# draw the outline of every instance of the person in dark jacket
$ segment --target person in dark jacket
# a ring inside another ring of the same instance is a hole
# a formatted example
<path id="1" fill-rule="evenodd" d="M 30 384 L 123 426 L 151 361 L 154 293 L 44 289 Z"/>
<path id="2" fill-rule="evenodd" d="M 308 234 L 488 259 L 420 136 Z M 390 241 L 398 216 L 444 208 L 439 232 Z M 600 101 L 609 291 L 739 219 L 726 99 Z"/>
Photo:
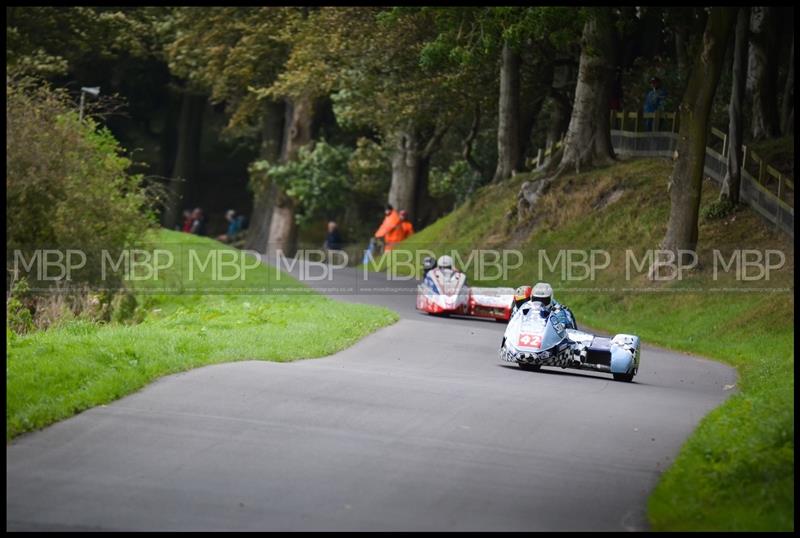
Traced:
<path id="1" fill-rule="evenodd" d="M 328 224 L 328 230 L 327 232 L 324 246 L 325 250 L 341 250 L 343 247 L 343 241 L 336 222 L 331 220 Z"/>
<path id="2" fill-rule="evenodd" d="M 190 232 L 195 235 L 206 236 L 206 224 L 205 217 L 201 208 L 197 207 L 199 208 L 195 208 L 192 214 L 192 224 Z"/>

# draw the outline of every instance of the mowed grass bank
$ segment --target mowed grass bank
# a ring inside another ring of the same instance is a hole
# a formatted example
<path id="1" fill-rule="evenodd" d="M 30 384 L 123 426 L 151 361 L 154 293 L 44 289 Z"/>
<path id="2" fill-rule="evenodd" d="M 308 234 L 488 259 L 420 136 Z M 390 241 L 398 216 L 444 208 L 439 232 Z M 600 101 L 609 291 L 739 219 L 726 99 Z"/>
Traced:
<path id="1" fill-rule="evenodd" d="M 20 336 L 7 330 L 7 440 L 26 431 L 37 429 L 97 405 L 107 403 L 137 390 L 161 376 L 215 363 L 252 359 L 281 362 L 328 355 L 347 347 L 366 335 L 397 320 L 396 314 L 384 308 L 338 302 L 318 294 L 273 267 L 253 263 L 252 257 L 215 241 L 186 234 L 162 230 L 155 235 L 149 247 L 169 251 L 174 257 L 174 266 L 160 272 L 157 279 L 133 282 L 143 321 L 135 325 L 107 324 L 73 320 L 47 330 Z M 231 264 L 220 274 L 232 280 L 212 281 L 212 266 L 207 257 L 215 249 L 223 249 L 223 261 Z M 246 267 L 243 280 L 233 279 L 242 266 Z M 164 287 L 180 291 L 158 291 Z M 167 259 L 162 255 L 160 263 L 165 264 Z M 193 270 L 189 281 L 190 262 Z"/>
<path id="2" fill-rule="evenodd" d="M 610 332 L 633 332 L 646 343 L 702 355 L 734 365 L 739 373 L 738 392 L 702 420 L 670 469 L 666 471 L 649 501 L 649 517 L 654 530 L 793 530 L 794 448 L 794 257 L 792 241 L 745 207 L 721 220 L 700 219 L 700 265 L 686 273 L 680 282 L 650 282 L 644 273 L 626 272 L 624 249 L 638 253 L 657 248 L 664 235 L 669 211 L 668 179 L 673 163 L 658 159 L 640 159 L 561 178 L 540 202 L 536 212 L 521 222 L 506 216 L 516 205 L 520 184 L 531 176 L 521 175 L 506 183 L 483 188 L 474 199 L 406 241 L 404 252 L 430 250 L 439 255 L 456 249 L 466 260 L 470 249 L 519 249 L 525 258 L 522 266 L 509 272 L 506 279 L 485 281 L 481 284 L 517 286 L 543 280 L 553 283 L 558 299 L 572 308 L 579 323 Z M 727 262 L 735 249 L 779 250 L 786 255 L 783 267 L 770 273 L 770 280 L 738 281 L 734 270 L 714 276 L 713 248 L 722 251 Z M 552 271 L 538 258 L 541 249 L 552 262 L 558 249 L 609 250 L 613 258 L 609 268 L 597 272 L 595 280 L 571 281 L 562 278 L 561 266 Z M 707 207 L 718 195 L 718 185 L 705 180 L 702 207 Z M 646 354 L 642 359 L 642 371 L 650 367 Z"/>

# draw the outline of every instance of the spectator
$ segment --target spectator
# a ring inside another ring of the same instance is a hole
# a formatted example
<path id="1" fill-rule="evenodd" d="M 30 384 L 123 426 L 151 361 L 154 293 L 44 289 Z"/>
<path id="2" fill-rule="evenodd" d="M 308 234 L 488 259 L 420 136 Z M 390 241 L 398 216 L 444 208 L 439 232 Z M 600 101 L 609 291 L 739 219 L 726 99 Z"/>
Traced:
<path id="1" fill-rule="evenodd" d="M 390 243 L 390 239 L 386 237 L 398 224 L 400 221 L 400 217 L 398 213 L 391 204 L 386 204 L 385 209 L 385 216 L 383 221 L 379 228 L 374 235 L 375 238 L 384 240 L 385 246 L 385 250 L 391 250 Z"/>
<path id="2" fill-rule="evenodd" d="M 406 210 L 401 210 L 398 215 L 397 224 L 385 234 L 385 251 L 390 251 L 400 242 L 413 233 L 413 226 L 410 221 L 407 220 L 408 214 Z"/>
<path id="3" fill-rule="evenodd" d="M 224 242 L 232 242 L 241 229 L 241 223 L 240 219 L 236 217 L 236 212 L 232 209 L 230 209 L 226 212 L 225 217 L 229 224 L 226 233 L 218 236 L 217 240 Z"/>
<path id="4" fill-rule="evenodd" d="M 659 111 L 663 111 L 667 93 L 661 86 L 661 80 L 657 77 L 651 77 L 650 82 L 652 89 L 646 94 L 644 102 L 644 113 L 653 113 Z M 645 121 L 645 128 L 647 131 L 651 131 L 653 126 L 652 118 L 647 118 Z"/>
<path id="5" fill-rule="evenodd" d="M 206 235 L 206 224 L 204 215 L 202 209 L 198 207 L 193 210 L 192 215 L 192 223 L 190 233 L 197 235 L 204 236 Z"/>
<path id="6" fill-rule="evenodd" d="M 402 237 L 401 241 L 404 240 L 414 234 L 414 230 L 412 222 L 408 218 L 408 213 L 406 210 L 402 210 L 398 213 L 401 219 L 400 225 L 402 233 Z"/>
<path id="7" fill-rule="evenodd" d="M 343 241 L 339 231 L 337 223 L 334 221 L 329 221 L 327 227 L 327 232 L 324 247 L 325 250 L 341 250 L 343 247 Z"/>
<path id="8" fill-rule="evenodd" d="M 186 233 L 189 233 L 191 230 L 193 220 L 191 211 L 188 209 L 183 209 L 183 222 L 181 230 Z"/>

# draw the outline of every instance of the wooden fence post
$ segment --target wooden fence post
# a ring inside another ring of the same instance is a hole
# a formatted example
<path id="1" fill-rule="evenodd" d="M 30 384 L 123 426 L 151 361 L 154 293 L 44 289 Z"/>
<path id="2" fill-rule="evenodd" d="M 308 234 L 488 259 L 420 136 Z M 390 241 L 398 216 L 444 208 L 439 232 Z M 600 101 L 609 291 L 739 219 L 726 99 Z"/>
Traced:
<path id="1" fill-rule="evenodd" d="M 634 132 L 637 133 L 639 132 L 639 116 L 640 112 L 637 110 L 634 117 L 635 124 L 634 125 Z"/>
<path id="2" fill-rule="evenodd" d="M 656 110 L 654 119 L 652 127 L 652 132 L 657 132 L 660 128 L 660 111 Z"/>

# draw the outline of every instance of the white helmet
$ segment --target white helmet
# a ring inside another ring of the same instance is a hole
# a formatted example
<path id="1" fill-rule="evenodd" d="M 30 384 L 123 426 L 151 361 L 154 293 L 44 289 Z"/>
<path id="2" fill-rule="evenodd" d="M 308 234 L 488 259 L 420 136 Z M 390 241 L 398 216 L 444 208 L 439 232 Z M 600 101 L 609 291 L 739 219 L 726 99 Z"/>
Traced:
<path id="1" fill-rule="evenodd" d="M 436 264 L 438 268 L 447 269 L 453 269 L 453 260 L 450 256 L 444 255 L 438 259 Z"/>
<path id="2" fill-rule="evenodd" d="M 544 282 L 540 282 L 535 285 L 531 294 L 531 300 L 541 302 L 543 306 L 549 306 L 552 300 L 553 291 L 551 285 Z"/>

